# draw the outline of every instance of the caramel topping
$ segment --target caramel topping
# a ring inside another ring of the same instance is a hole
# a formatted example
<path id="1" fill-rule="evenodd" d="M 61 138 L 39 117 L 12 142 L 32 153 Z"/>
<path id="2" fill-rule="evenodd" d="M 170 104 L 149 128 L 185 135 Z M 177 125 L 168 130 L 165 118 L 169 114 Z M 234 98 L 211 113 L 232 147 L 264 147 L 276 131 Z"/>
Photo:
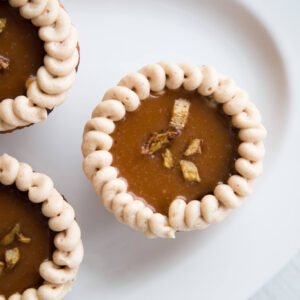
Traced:
<path id="1" fill-rule="evenodd" d="M 231 119 L 223 113 L 222 108 L 212 98 L 200 96 L 197 91 L 189 92 L 182 89 L 174 90 L 166 89 L 163 93 L 151 95 L 148 99 L 144 100 L 141 106 L 135 111 L 126 113 L 126 118 L 118 122 L 115 130 L 112 135 L 114 142 L 111 151 L 113 155 L 113 165 L 119 169 L 120 175 L 128 181 L 128 190 L 144 200 L 156 211 L 167 215 L 170 203 L 180 195 L 188 201 L 200 199 L 205 195 L 211 193 L 219 182 L 226 182 L 229 176 L 235 171 L 234 166 L 235 160 L 238 156 L 237 151 L 239 140 L 236 133 L 231 124 Z M 189 102 L 188 118 L 180 124 L 185 124 L 184 129 L 173 139 L 151 155 L 145 155 L 141 154 L 141 148 L 149 139 L 153 132 L 159 132 L 170 127 L 170 121 L 174 115 L 175 103 L 179 98 Z M 199 178 L 192 171 L 195 181 L 185 179 L 180 162 L 183 160 L 190 162 L 196 166 Z M 194 139 L 204 140 L 201 144 L 201 152 L 187 156 L 183 155 Z M 170 161 L 162 156 L 166 155 L 166 148 L 172 153 L 174 166 L 170 169 L 164 165 Z"/>

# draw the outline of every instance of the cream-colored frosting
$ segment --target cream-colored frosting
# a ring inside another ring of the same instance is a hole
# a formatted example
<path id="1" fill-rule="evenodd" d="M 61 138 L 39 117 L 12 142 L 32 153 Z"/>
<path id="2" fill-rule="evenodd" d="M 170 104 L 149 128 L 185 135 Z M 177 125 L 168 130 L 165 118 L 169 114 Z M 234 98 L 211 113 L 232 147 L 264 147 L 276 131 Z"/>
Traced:
<path id="1" fill-rule="evenodd" d="M 0 157 L 0 183 L 4 185 L 10 185 L 15 184 L 20 191 L 28 193 L 28 197 L 31 202 L 42 204 L 42 212 L 45 217 L 49 218 L 48 224 L 50 229 L 56 233 L 54 241 L 55 249 L 52 260 L 43 262 L 40 267 L 40 274 L 44 281 L 43 285 L 37 289 L 27 289 L 22 295 L 16 294 L 9 297 L 8 300 L 58 300 L 63 299 L 66 293 L 70 290 L 71 284 L 75 278 L 79 267 L 83 258 L 83 248 L 80 229 L 75 219 L 75 214 L 73 209 L 70 204 L 65 201 L 63 197 L 54 187 L 52 180 L 47 176 L 43 174 L 34 172 L 31 167 L 27 164 L 19 162 L 11 156 L 5 154 Z M 6 300 L 6 297 L 0 295 L 0 300 Z"/>
<path id="2" fill-rule="evenodd" d="M 92 114 L 92 119 L 88 121 L 85 127 L 83 138 L 82 149 L 84 160 L 83 168 L 86 175 L 92 183 L 97 194 L 102 200 L 105 206 L 119 221 L 128 225 L 132 228 L 141 231 L 149 237 L 175 238 L 175 231 L 185 231 L 197 229 L 203 229 L 213 223 L 220 222 L 233 209 L 239 207 L 250 192 L 252 180 L 262 173 L 262 160 L 265 154 L 263 140 L 267 133 L 261 122 L 261 118 L 257 109 L 249 99 L 248 94 L 236 85 L 234 81 L 227 76 L 220 74 L 211 66 L 204 66 L 200 67 L 188 64 L 178 64 L 166 62 L 160 63 L 146 66 L 136 73 L 132 73 L 124 77 L 117 86 L 112 88 L 106 92 L 101 102 L 97 105 Z M 148 98 L 151 91 L 159 92 L 165 89 L 177 89 L 181 87 L 189 91 L 197 90 L 203 97 L 212 95 L 217 102 L 223 105 L 224 112 L 232 118 L 233 125 L 239 129 L 239 136 L 241 143 L 238 148 L 239 157 L 234 165 L 239 175 L 233 175 L 228 179 L 227 183 L 216 186 L 213 195 L 206 195 L 200 200 L 194 200 L 187 203 L 180 196 L 173 200 L 170 206 L 168 216 L 153 212 L 146 204 L 129 193 L 126 179 L 120 177 L 117 169 L 112 166 L 113 158 L 110 152 L 113 142 L 111 136 L 116 126 L 114 122 L 123 119 L 127 111 L 133 111 L 137 109 L 144 99 Z"/>
<path id="3" fill-rule="evenodd" d="M 68 14 L 60 4 L 58 0 L 36 0 L 32 1 L 26 0 L 9 0 L 9 4 L 14 7 L 19 8 L 20 13 L 23 18 L 31 20 L 33 24 L 39 28 L 39 37 L 43 40 L 46 53 L 44 60 L 44 65 L 39 68 L 36 75 L 27 88 L 27 94 L 18 97 L 14 99 L 1 99 L 0 106 L 0 132 L 8 131 L 40 122 L 47 118 L 48 114 L 48 110 L 52 109 L 64 102 L 67 92 L 73 84 L 79 59 L 79 52 L 77 48 L 78 42 L 76 29 L 72 26 L 70 18 Z"/>

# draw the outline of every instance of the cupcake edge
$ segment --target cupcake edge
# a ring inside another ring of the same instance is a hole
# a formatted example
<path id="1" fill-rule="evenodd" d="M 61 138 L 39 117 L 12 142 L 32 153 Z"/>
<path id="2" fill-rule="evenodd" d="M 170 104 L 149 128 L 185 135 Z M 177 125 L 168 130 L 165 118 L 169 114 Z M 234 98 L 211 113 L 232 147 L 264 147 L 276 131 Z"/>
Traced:
<path id="1" fill-rule="evenodd" d="M 26 127 L 30 125 L 38 123 L 46 119 L 49 111 L 64 102 L 67 92 L 71 87 L 75 79 L 76 72 L 79 62 L 79 51 L 77 35 L 77 31 L 71 23 L 70 17 L 58 0 L 35 0 L 34 2 L 26 0 L 7 0 L 12 7 L 18 8 L 21 16 L 26 19 L 30 20 L 37 27 L 39 27 L 39 37 L 44 43 L 46 54 L 44 58 L 44 65 L 39 68 L 35 77 L 30 80 L 27 89 L 27 96 L 21 95 L 13 99 L 3 99 L 0 103 L 0 133 L 10 132 L 16 129 Z"/>
<path id="2" fill-rule="evenodd" d="M 30 288 L 26 290 L 22 294 L 16 293 L 7 299 L 49 299 L 57 300 L 62 299 L 69 291 L 76 276 L 84 255 L 80 229 L 75 219 L 75 213 L 70 204 L 65 201 L 63 197 L 54 187 L 52 180 L 46 175 L 40 173 L 34 172 L 28 164 L 19 162 L 14 158 L 4 153 L 0 158 L 0 183 L 7 186 L 15 184 L 17 189 L 23 192 L 28 192 L 28 199 L 32 202 L 38 204 L 42 204 L 42 214 L 49 219 L 48 224 L 49 228 L 55 232 L 54 244 L 55 250 L 51 260 L 42 262 L 39 270 L 40 276 L 44 279 L 44 283 L 38 288 Z M 5 300 L 6 298 L 0 295 L 0 300 Z"/>
<path id="3" fill-rule="evenodd" d="M 262 173 L 262 160 L 265 154 L 263 140 L 266 135 L 266 131 L 261 122 L 261 116 L 254 104 L 250 101 L 247 93 L 238 87 L 234 81 L 227 76 L 220 74 L 211 66 L 196 66 L 189 64 L 179 64 L 167 62 L 161 62 L 156 64 L 148 65 L 135 73 L 131 73 L 122 78 L 118 85 L 108 90 L 105 94 L 100 104 L 93 110 L 92 117 L 87 123 L 84 130 L 82 146 L 82 152 L 84 157 L 83 168 L 86 175 L 91 182 L 97 194 L 102 200 L 107 210 L 114 214 L 117 220 L 128 225 L 132 228 L 141 231 L 148 237 L 175 238 L 175 231 L 188 231 L 198 229 L 204 229 L 211 224 L 222 221 L 229 212 L 241 205 L 245 197 L 250 193 L 253 179 Z M 147 205 L 128 192 L 128 186 L 125 178 L 119 177 L 117 168 L 111 166 L 114 156 L 109 152 L 114 142 L 110 135 L 116 128 L 114 122 L 123 119 L 127 111 L 133 111 L 137 109 L 143 100 L 149 97 L 151 91 L 158 92 L 166 89 L 177 89 L 181 87 L 188 91 L 196 90 L 203 96 L 212 96 L 218 103 L 222 104 L 225 114 L 231 117 L 233 125 L 239 130 L 238 136 L 241 142 L 238 148 L 239 157 L 235 163 L 235 168 L 238 174 L 229 177 L 227 184 L 216 185 L 213 195 L 206 195 L 200 200 L 193 200 L 187 203 L 179 196 L 170 204 L 168 216 L 153 212 Z"/>

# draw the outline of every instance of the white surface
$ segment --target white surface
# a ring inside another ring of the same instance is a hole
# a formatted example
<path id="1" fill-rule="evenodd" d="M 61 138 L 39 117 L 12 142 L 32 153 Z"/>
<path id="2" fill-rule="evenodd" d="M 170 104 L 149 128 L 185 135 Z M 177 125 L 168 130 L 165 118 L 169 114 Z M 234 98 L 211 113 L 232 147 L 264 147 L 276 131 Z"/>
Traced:
<path id="1" fill-rule="evenodd" d="M 138 300 L 143 299 L 235 300 L 246 299 L 282 266 L 300 246 L 299 234 L 300 222 L 298 215 L 300 204 L 296 188 L 299 162 L 299 143 L 296 138 L 299 134 L 299 122 L 296 117 L 300 110 L 296 87 L 299 45 L 294 35 L 293 47 L 288 47 L 289 40 L 284 26 L 289 26 L 296 14 L 297 1 L 290 1 L 294 5 L 288 19 L 281 16 L 287 8 L 287 0 L 277 5 L 270 12 L 271 1 L 244 1 L 255 13 L 251 13 L 244 6 L 231 1 L 168 0 L 96 1 L 63 0 L 79 31 L 82 55 L 80 68 L 76 83 L 67 102 L 55 110 L 45 123 L 8 135 L 1 136 L 0 152 L 7 152 L 30 164 L 37 170 L 49 174 L 55 181 L 58 188 L 76 208 L 78 220 L 82 226 L 86 253 L 80 274 L 68 299 Z M 246 89 L 262 112 L 269 136 L 266 142 L 268 152 L 264 174 L 256 184 L 254 195 L 250 197 L 242 208 L 232 214 L 226 221 L 203 232 L 178 234 L 176 240 L 147 240 L 141 235 L 117 223 L 113 217 L 104 210 L 82 172 L 80 148 L 82 129 L 92 110 L 106 89 L 116 84 L 122 76 L 143 66 L 142 65 L 164 59 L 202 64 L 207 63 L 215 65 L 219 71 L 234 77 L 240 86 Z M 268 29 L 261 22 L 262 17 Z"/>
<path id="2" fill-rule="evenodd" d="M 300 287 L 299 283 L 300 275 L 300 253 L 298 253 L 288 265 L 280 271 L 280 273 L 275 276 L 272 280 L 251 298 L 251 300 L 280 300 L 284 299 L 291 300 L 300 300 Z"/>

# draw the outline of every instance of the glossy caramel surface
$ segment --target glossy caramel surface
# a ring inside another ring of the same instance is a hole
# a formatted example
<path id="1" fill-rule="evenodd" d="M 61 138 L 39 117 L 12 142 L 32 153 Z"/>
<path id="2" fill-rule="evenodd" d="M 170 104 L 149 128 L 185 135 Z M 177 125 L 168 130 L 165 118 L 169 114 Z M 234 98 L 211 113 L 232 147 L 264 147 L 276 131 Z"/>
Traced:
<path id="1" fill-rule="evenodd" d="M 13 186 L 6 187 L 0 184 L 0 239 L 7 234 L 16 223 L 20 223 L 22 231 L 25 235 L 31 238 L 30 244 L 22 244 L 16 240 L 8 246 L 0 246 L 0 261 L 4 261 L 4 256 L 5 250 L 18 247 L 21 254 L 20 260 L 13 270 L 4 270 L 0 276 L 0 295 L 4 295 L 7 297 L 17 292 L 22 293 L 28 288 L 39 287 L 43 281 L 39 274 L 39 267 L 42 262 L 47 259 L 51 259 L 53 250 L 53 235 L 48 226 L 48 220 L 41 214 L 41 205 L 31 203 L 28 199 L 26 194 L 19 191 Z"/>
<path id="2" fill-rule="evenodd" d="M 9 70 L 0 70 L 0 102 L 7 98 L 13 99 L 18 96 L 26 94 L 26 82 L 30 76 L 35 76 L 39 67 L 43 65 L 43 59 L 45 54 L 43 42 L 38 38 L 38 28 L 36 27 L 29 21 L 20 16 L 18 9 L 11 7 L 8 3 L 8 1 L 0 1 L 0 19 L 2 18 L 6 19 L 6 25 L 1 34 L 0 32 L 0 55 L 7 57 L 10 61 Z"/>
<path id="3" fill-rule="evenodd" d="M 143 199 L 156 211 L 167 215 L 170 203 L 178 196 L 183 196 L 188 201 L 201 198 L 208 193 L 212 193 L 216 185 L 221 182 L 225 182 L 234 170 L 234 163 L 237 157 L 237 149 L 239 142 L 237 135 L 232 126 L 229 118 L 222 112 L 222 108 L 216 104 L 214 100 L 200 95 L 196 92 L 190 92 L 181 89 L 174 91 L 166 90 L 162 95 L 156 96 L 152 95 L 149 99 L 143 100 L 137 111 L 127 113 L 125 119 L 119 121 L 113 134 L 114 143 L 112 149 L 113 159 L 113 165 L 119 169 L 120 175 L 128 181 L 130 192 Z M 188 121 L 180 136 L 174 139 L 169 146 L 174 158 L 175 164 L 174 168 L 170 170 L 163 166 L 162 157 L 162 150 L 152 155 L 144 155 L 140 152 L 142 146 L 153 132 L 159 132 L 167 128 L 172 115 L 174 100 L 183 97 L 191 102 Z M 197 166 L 202 182 L 189 182 L 183 178 L 179 163 L 181 159 L 187 159 Z M 203 139 L 202 153 L 185 158 L 183 154 L 191 141 L 196 138 Z"/>

